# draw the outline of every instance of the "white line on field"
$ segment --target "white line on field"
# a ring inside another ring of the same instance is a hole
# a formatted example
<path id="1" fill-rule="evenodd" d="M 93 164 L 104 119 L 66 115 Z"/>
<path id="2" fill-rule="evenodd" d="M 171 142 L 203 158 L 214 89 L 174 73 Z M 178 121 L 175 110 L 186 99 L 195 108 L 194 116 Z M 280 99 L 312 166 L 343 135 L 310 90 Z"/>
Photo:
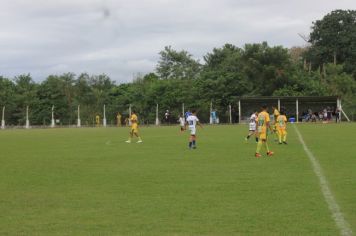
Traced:
<path id="1" fill-rule="evenodd" d="M 298 136 L 299 140 L 303 147 L 303 148 L 312 164 L 314 172 L 318 178 L 320 183 L 321 190 L 331 212 L 335 222 L 340 231 L 341 235 L 346 236 L 351 236 L 353 232 L 352 231 L 348 223 L 345 219 L 341 211 L 339 206 L 336 201 L 330 189 L 327 181 L 325 176 L 324 175 L 321 167 L 317 159 L 316 158 L 308 148 L 304 141 L 302 136 L 295 124 L 293 126 Z"/>

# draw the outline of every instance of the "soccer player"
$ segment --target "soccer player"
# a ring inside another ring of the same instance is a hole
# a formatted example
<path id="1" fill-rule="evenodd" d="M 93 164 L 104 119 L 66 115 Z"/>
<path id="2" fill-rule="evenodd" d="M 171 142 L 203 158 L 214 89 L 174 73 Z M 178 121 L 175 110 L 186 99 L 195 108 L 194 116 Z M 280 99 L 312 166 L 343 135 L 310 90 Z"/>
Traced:
<path id="1" fill-rule="evenodd" d="M 138 126 L 138 118 L 135 111 L 132 111 L 132 113 L 129 119 L 130 119 L 131 123 L 131 127 L 129 139 L 125 142 L 130 143 L 131 143 L 131 141 L 134 135 L 138 138 L 138 139 L 137 143 L 141 143 L 143 142 L 140 136 L 139 137 Z"/>
<path id="2" fill-rule="evenodd" d="M 246 138 L 244 139 L 247 141 L 248 141 L 250 137 L 254 134 L 255 136 L 256 142 L 258 142 L 258 138 L 256 134 L 256 121 L 258 113 L 256 110 L 251 116 L 250 118 L 249 125 L 249 132 Z"/>
<path id="3" fill-rule="evenodd" d="M 265 147 L 267 152 L 268 157 L 273 155 L 273 152 L 269 150 L 269 148 L 267 142 L 267 128 L 269 128 L 272 132 L 272 129 L 270 125 L 270 119 L 269 115 L 267 111 L 267 107 L 268 106 L 264 105 L 261 107 L 261 111 L 258 115 L 256 120 L 257 126 L 257 131 L 258 141 L 256 150 L 255 157 L 261 157 L 260 151 L 263 144 L 264 144 Z"/>
<path id="4" fill-rule="evenodd" d="M 279 144 L 282 144 L 282 140 L 284 144 L 287 144 L 286 140 L 287 136 L 286 126 L 287 120 L 286 115 L 285 117 L 285 112 L 282 110 L 277 118 L 277 124 L 276 122 L 277 128 L 278 137 L 279 141 Z"/>
<path id="5" fill-rule="evenodd" d="M 281 114 L 280 113 L 276 107 L 274 106 L 272 106 L 274 120 L 273 121 L 273 132 L 275 136 L 274 139 L 274 141 L 277 141 L 278 140 L 277 125 L 276 127 L 277 123 L 276 125 L 277 121 L 277 117 Z"/>
<path id="6" fill-rule="evenodd" d="M 186 122 L 186 127 L 188 124 L 190 132 L 189 143 L 189 149 L 196 149 L 196 125 L 199 125 L 202 129 L 202 125 L 199 122 L 199 120 L 197 116 L 196 115 L 196 111 L 194 110 L 192 110 L 192 114 L 187 117 Z"/>
<path id="7" fill-rule="evenodd" d="M 185 129 L 185 122 L 182 112 L 179 117 L 178 123 L 179 121 L 180 125 L 180 130 L 182 133 Z"/>

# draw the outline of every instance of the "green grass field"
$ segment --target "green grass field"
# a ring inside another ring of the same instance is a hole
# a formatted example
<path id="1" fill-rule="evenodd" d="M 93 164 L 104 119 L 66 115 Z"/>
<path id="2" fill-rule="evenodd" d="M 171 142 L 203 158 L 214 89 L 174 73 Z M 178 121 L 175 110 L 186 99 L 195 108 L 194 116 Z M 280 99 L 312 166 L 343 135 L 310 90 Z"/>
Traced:
<path id="1" fill-rule="evenodd" d="M 319 181 L 292 125 L 288 129 L 288 145 L 281 146 L 270 140 L 270 146 L 276 155 L 272 157 L 254 158 L 256 145 L 252 139 L 246 144 L 244 138 L 248 129 L 246 125 L 232 126 L 205 126 L 203 130 L 198 129 L 198 150 L 187 150 L 188 132 L 180 134 L 177 127 L 149 127 L 140 129 L 144 142 L 127 144 L 128 128 L 102 128 L 23 130 L 6 130 L 0 132 L 0 235 L 201 235 L 340 235 L 339 231 L 321 191 Z M 297 126 L 309 148 L 318 160 L 337 203 L 354 233 L 356 232 L 356 145 L 355 140 L 356 124 L 309 125 Z"/>

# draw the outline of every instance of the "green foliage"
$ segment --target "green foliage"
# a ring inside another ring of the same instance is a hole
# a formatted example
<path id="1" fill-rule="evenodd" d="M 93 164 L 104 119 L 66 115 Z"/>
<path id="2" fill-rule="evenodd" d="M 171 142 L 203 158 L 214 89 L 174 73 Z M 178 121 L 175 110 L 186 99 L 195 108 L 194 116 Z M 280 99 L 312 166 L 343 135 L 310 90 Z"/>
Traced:
<path id="1" fill-rule="evenodd" d="M 195 60 L 192 57 L 187 51 L 177 51 L 172 49 L 171 46 L 167 46 L 164 50 L 159 53 L 161 56 L 156 69 L 159 76 L 163 79 L 169 79 L 173 78 L 180 79 L 193 79 L 197 77 L 199 73 L 200 69 L 200 63 Z"/>
<path id="2" fill-rule="evenodd" d="M 323 17 L 323 19 L 313 22 L 312 30 L 309 41 L 312 45 L 308 54 L 314 65 L 322 66 L 325 63 L 345 64 L 345 72 L 354 73 L 356 72 L 355 66 L 356 58 L 356 10 L 335 10 Z"/>

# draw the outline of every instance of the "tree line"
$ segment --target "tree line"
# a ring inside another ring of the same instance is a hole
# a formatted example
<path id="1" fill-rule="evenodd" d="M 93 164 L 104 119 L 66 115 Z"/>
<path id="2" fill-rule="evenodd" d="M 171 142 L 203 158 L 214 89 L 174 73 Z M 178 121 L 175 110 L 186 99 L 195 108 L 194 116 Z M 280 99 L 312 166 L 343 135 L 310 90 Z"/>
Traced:
<path id="1" fill-rule="evenodd" d="M 138 113 L 142 123 L 154 123 L 156 104 L 160 105 L 161 116 L 163 117 L 164 110 L 169 109 L 175 118 L 181 110 L 182 103 L 186 104 L 186 108 L 197 108 L 201 111 L 203 121 L 208 119 L 210 103 L 212 100 L 216 109 L 225 110 L 229 104 L 236 104 L 236 98 L 242 96 L 313 96 L 336 95 L 341 97 L 343 101 L 343 108 L 349 113 L 356 113 L 356 11 L 350 10 L 336 10 L 328 14 L 321 19 L 312 23 L 311 32 L 307 39 L 308 45 L 304 47 L 287 48 L 280 46 L 270 46 L 267 42 L 250 44 L 239 47 L 232 44 L 226 44 L 219 48 L 215 48 L 204 56 L 202 61 L 197 60 L 188 52 L 184 50 L 178 51 L 169 46 L 165 47 L 160 53 L 160 57 L 155 71 L 142 76 L 138 76 L 130 83 L 117 84 L 105 74 L 97 75 L 65 73 L 61 75 L 50 75 L 42 82 L 35 82 L 30 74 L 20 75 L 12 79 L 0 76 L 0 106 L 6 106 L 5 115 L 7 125 L 24 125 L 25 119 L 26 105 L 30 107 L 30 116 L 31 124 L 42 125 L 50 124 L 52 104 L 55 108 L 55 118 L 65 125 L 75 124 L 77 119 L 76 108 L 80 104 L 82 125 L 91 125 L 95 124 L 95 116 L 103 114 L 103 105 L 106 105 L 108 124 L 116 124 L 116 116 L 119 111 L 124 117 L 128 115 L 128 107 L 130 103 Z"/>

